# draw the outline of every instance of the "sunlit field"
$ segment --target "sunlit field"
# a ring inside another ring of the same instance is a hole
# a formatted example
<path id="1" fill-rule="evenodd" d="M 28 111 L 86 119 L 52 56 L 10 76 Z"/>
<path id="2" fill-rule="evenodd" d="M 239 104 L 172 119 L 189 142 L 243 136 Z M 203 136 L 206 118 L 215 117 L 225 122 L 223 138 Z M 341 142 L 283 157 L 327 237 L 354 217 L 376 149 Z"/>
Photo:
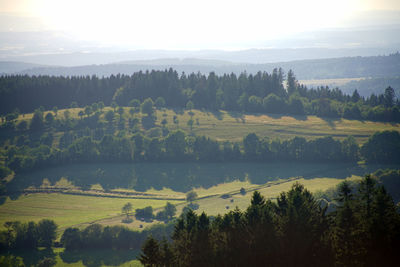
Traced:
<path id="1" fill-rule="evenodd" d="M 55 221 L 59 227 L 59 232 L 68 227 L 73 226 L 82 227 L 86 223 L 91 223 L 109 218 L 118 217 L 117 221 L 121 223 L 123 216 L 121 216 L 121 208 L 128 202 L 132 203 L 133 209 L 142 208 L 147 206 L 151 206 L 155 209 L 165 206 L 167 200 L 153 199 L 137 199 L 113 198 L 89 196 L 73 195 L 54 193 L 39 193 L 23 195 L 16 200 L 6 199 L 5 203 L 0 206 L 0 224 L 2 228 L 5 222 L 18 220 L 22 222 L 35 221 L 39 221 L 42 219 L 50 219 Z M 131 226 L 139 229 L 139 223 L 136 223 Z M 179 203 L 179 201 L 168 201 L 172 203 Z"/>
<path id="2" fill-rule="evenodd" d="M 342 140 L 350 135 L 354 137 L 359 144 L 363 143 L 374 133 L 378 131 L 391 130 L 400 131 L 400 125 L 396 123 L 375 122 L 371 121 L 349 120 L 341 118 L 322 118 L 315 116 L 292 116 L 276 114 L 261 114 L 220 111 L 215 112 L 196 110 L 189 111 L 185 110 L 164 109 L 156 111 L 156 126 L 162 127 L 161 121 L 165 118 L 167 122 L 166 127 L 171 130 L 177 129 L 181 129 L 189 133 L 206 136 L 221 141 L 241 141 L 243 137 L 250 133 L 256 133 L 258 136 L 273 139 L 289 139 L 299 136 L 308 139 L 313 139 L 321 137 L 331 136 L 336 139 Z M 138 113 L 131 115 L 128 107 L 125 107 L 123 116 L 127 119 L 133 116 L 141 119 L 142 114 Z M 82 109 L 78 108 L 68 109 L 71 118 L 79 118 L 78 114 Z M 18 120 L 30 120 L 32 117 L 32 113 L 19 116 Z M 58 110 L 58 118 L 64 118 L 64 114 L 65 110 Z M 192 116 L 194 122 L 191 130 L 187 123 Z M 112 108 L 106 107 L 103 114 L 99 118 L 104 120 L 104 113 Z M 174 123 L 174 117 L 176 117 L 178 123 Z M 57 142 L 57 134 L 55 134 L 55 142 Z M 188 114 L 192 111 L 192 115 Z"/>

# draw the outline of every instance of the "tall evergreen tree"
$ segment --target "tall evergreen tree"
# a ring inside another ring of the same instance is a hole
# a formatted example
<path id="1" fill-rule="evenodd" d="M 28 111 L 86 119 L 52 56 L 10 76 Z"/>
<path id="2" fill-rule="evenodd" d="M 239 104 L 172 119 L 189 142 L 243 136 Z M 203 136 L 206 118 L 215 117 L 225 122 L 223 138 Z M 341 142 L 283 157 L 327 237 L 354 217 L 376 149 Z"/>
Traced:
<path id="1" fill-rule="evenodd" d="M 138 258 L 141 263 L 146 267 L 153 267 L 162 266 L 160 260 L 161 262 L 161 258 L 160 247 L 158 241 L 156 240 L 151 236 L 149 237 L 148 237 L 144 244 L 142 248 L 142 252 Z"/>

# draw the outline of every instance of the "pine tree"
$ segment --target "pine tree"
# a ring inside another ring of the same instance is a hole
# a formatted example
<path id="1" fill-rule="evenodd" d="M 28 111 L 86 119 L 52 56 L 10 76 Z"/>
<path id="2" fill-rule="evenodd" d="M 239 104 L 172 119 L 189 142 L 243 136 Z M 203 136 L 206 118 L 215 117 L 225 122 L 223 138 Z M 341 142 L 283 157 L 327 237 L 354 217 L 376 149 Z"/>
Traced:
<path id="1" fill-rule="evenodd" d="M 138 258 L 141 263 L 146 267 L 151 267 L 162 266 L 161 263 L 161 258 L 160 247 L 158 241 L 156 240 L 151 236 L 149 237 L 148 237 L 144 244 L 142 248 L 142 253 L 140 254 Z"/>

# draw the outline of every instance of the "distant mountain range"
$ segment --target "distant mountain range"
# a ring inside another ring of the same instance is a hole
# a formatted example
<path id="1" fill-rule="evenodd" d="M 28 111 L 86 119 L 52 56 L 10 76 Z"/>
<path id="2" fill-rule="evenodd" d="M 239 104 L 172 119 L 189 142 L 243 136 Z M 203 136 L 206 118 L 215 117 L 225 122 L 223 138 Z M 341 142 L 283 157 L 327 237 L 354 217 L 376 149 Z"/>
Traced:
<path id="1" fill-rule="evenodd" d="M 365 21 L 358 26 L 337 28 L 325 28 L 317 31 L 303 32 L 278 39 L 267 39 L 254 43 L 250 43 L 232 50 L 227 50 L 204 48 L 195 48 L 184 50 L 151 50 L 144 47 L 126 46 L 109 46 L 99 43 L 80 40 L 69 33 L 57 31 L 8 31 L 0 25 L 0 61 L 9 61 L 28 62 L 42 65 L 69 66 L 80 66 L 96 64 L 107 64 L 125 61 L 151 60 L 163 58 L 191 58 L 219 60 L 237 63 L 258 64 L 293 61 L 297 60 L 382 55 L 392 53 L 400 48 L 400 23 L 399 19 L 400 12 L 380 14 L 379 22 L 384 17 L 390 17 L 389 24 L 380 24 L 371 20 L 371 15 L 365 16 Z M 0 22 L 9 21 L 10 18 L 3 20 L 0 12 Z"/>
<path id="2" fill-rule="evenodd" d="M 42 65 L 30 63 L 23 62 L 7 61 L 0 61 L 0 74 L 16 74 L 21 72 L 22 71 L 38 68 L 42 67 Z"/>
<path id="3" fill-rule="evenodd" d="M 200 72 L 206 74 L 213 71 L 218 74 L 233 73 L 240 74 L 241 72 L 254 73 L 261 71 L 271 72 L 275 68 L 283 68 L 286 72 L 291 68 L 298 79 L 321 79 L 344 78 L 367 77 L 394 77 L 400 75 L 400 54 L 396 53 L 386 56 L 356 57 L 347 57 L 326 59 L 306 60 L 260 64 L 236 63 L 227 61 L 192 58 L 181 59 L 175 58 L 168 58 L 153 60 L 127 61 L 109 64 L 77 66 L 73 67 L 49 66 L 42 66 L 28 63 L 12 62 L 0 62 L 0 72 L 4 74 L 52 75 L 59 76 L 84 76 L 89 75 L 106 76 L 115 75 L 119 73 L 129 75 L 137 71 L 156 70 L 161 70 L 172 68 L 180 73 L 185 72 L 185 73 Z"/>

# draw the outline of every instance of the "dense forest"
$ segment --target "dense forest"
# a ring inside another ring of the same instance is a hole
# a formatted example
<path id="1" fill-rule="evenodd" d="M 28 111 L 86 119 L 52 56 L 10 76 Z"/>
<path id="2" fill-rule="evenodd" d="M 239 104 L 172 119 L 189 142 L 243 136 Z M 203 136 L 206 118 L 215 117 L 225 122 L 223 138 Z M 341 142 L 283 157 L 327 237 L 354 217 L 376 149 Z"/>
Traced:
<path id="1" fill-rule="evenodd" d="M 126 75 L 112 75 L 108 77 L 99 78 L 95 76 L 77 77 L 31 76 L 6 76 L 0 77 L 0 113 L 4 115 L 11 113 L 17 109 L 22 113 L 31 112 L 40 106 L 48 110 L 54 107 L 65 108 L 76 102 L 80 107 L 102 101 L 106 106 L 114 102 L 121 106 L 127 106 L 135 99 L 143 101 L 147 98 L 155 100 L 159 97 L 163 98 L 167 107 L 185 107 L 189 104 L 198 109 L 216 110 L 221 109 L 237 111 L 299 115 L 314 115 L 325 117 L 386 121 L 400 122 L 400 114 L 399 103 L 392 88 L 386 88 L 385 93 L 364 98 L 355 90 L 352 95 L 345 95 L 341 90 L 322 87 L 315 89 L 310 89 L 298 83 L 294 74 L 291 70 L 285 76 L 282 69 L 274 69 L 272 73 L 260 72 L 253 74 L 242 73 L 239 75 L 233 74 L 216 75 L 213 71 L 207 75 L 196 73 L 178 75 L 176 71 L 171 69 L 163 71 L 155 71 L 137 72 L 130 76 Z"/>

